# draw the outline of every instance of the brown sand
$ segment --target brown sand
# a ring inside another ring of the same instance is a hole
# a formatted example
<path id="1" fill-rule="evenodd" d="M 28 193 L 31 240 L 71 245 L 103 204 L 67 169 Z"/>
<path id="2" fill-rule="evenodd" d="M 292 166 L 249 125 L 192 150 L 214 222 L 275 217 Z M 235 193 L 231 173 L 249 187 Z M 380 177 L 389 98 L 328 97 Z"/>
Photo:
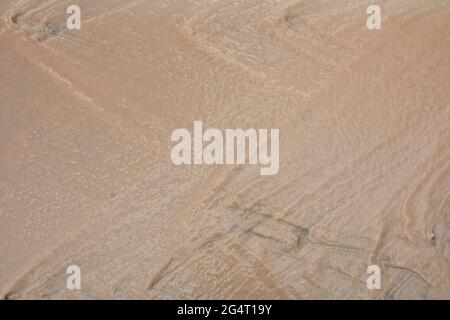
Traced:
<path id="1" fill-rule="evenodd" d="M 365 298 L 450 298 L 450 2 L 446 0 L 294 0 L 197 1 L 77 0 L 82 9 L 82 30 L 66 30 L 66 7 L 75 1 L 56 0 L 2 1 L 0 10 L 0 297 L 11 299 L 54 298 Z M 194 120 L 202 120 L 206 126 L 220 128 L 280 128 L 280 172 L 274 176 L 260 176 L 256 166 L 174 166 L 170 158 L 170 135 L 175 128 L 192 127 Z M 369 31 L 366 27 L 366 7 L 372 3 L 382 5 L 382 30 Z M 65 270 L 72 263 L 82 267 L 82 290 L 67 291 Z M 366 267 L 372 263 L 382 267 L 382 290 L 366 289 Z"/>

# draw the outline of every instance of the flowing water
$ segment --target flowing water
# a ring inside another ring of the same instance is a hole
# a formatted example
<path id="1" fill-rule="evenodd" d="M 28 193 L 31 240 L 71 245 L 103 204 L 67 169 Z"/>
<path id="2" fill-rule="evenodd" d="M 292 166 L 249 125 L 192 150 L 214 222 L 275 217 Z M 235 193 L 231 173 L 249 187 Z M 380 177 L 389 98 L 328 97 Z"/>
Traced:
<path id="1" fill-rule="evenodd" d="M 450 0 L 153 0 L 1 0 L 0 5 L 0 297 L 7 299 L 176 298 L 369 299 L 450 298 Z M 171 133 L 178 128 L 192 129 L 195 120 L 210 128 L 278 128 L 280 132 L 280 169 L 276 175 L 261 176 L 257 165 L 174 165 L 171 160 Z M 82 29 L 68 31 L 66 8 L 75 1 L 81 7 Z M 73 263 L 81 268 L 82 290 L 66 289 L 66 268 Z M 366 26 L 368 5 L 381 5 L 382 29 L 370 31 Z M 382 290 L 367 290 L 367 266 L 376 264 L 381 268 Z"/>

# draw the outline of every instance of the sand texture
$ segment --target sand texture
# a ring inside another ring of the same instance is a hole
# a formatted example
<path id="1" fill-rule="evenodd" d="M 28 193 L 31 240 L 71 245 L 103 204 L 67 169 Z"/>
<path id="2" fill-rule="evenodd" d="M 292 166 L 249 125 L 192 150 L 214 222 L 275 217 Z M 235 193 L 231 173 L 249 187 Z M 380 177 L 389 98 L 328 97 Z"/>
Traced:
<path id="1" fill-rule="evenodd" d="M 191 0 L 31 0 L 25 1 L 0 0 L 0 299 L 63 299 L 132 298 L 155 299 L 246 298 L 287 299 L 450 299 L 450 0 Z M 209 128 L 280 128 L 280 171 L 274 176 L 261 176 L 257 165 L 174 165 L 171 160 L 171 132 L 177 128 L 191 128 L 197 119 Z M 367 30 L 367 5 L 376 3 L 382 7 L 382 30 Z M 66 289 L 66 268 L 74 263 L 82 269 L 82 290 Z M 82 8 L 82 30 L 67 30 L 67 7 L 74 2 Z M 381 266 L 382 290 L 366 289 L 366 267 L 373 264 Z"/>

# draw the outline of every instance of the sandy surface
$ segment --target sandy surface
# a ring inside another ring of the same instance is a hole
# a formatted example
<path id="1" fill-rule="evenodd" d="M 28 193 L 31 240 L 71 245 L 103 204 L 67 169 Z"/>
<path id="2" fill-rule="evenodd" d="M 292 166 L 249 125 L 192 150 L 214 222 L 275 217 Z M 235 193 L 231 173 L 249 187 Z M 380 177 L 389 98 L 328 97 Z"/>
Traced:
<path id="1" fill-rule="evenodd" d="M 446 0 L 291 0 L 196 1 L 82 0 L 1 0 L 0 5 L 0 297 L 10 299 L 55 298 L 294 298 L 359 299 L 450 298 L 450 2 Z M 280 128 L 280 172 L 275 176 L 261 176 L 257 166 L 175 166 L 170 160 L 170 133 L 177 128 L 191 128 L 196 119 L 214 128 Z M 366 7 L 373 3 L 382 5 L 382 30 L 369 31 L 366 27 Z M 82 30 L 66 30 L 67 6 L 75 2 L 82 7 Z M 67 290 L 65 269 L 73 263 L 82 269 L 82 290 Z M 366 269 L 371 263 L 381 266 L 382 290 L 367 290 Z"/>

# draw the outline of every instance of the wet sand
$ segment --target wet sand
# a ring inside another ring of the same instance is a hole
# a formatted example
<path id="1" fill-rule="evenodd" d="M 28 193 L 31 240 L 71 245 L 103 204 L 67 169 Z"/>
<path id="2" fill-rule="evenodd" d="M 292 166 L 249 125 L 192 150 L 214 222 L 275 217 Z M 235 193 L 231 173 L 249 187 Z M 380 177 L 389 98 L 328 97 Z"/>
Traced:
<path id="1" fill-rule="evenodd" d="M 6 299 L 184 298 L 389 299 L 450 299 L 450 2 L 446 0 L 382 0 L 202 1 L 77 0 L 82 10 L 82 30 L 66 30 L 66 8 L 74 1 L 56 0 L 4 1 L 0 5 L 0 297 Z M 275 176 L 261 176 L 256 166 L 175 166 L 170 160 L 170 133 L 177 128 L 191 128 L 196 119 L 213 128 L 280 128 L 280 170 Z M 379 4 L 382 9 L 382 30 L 369 31 L 366 26 L 368 4 Z M 66 289 L 66 268 L 73 263 L 82 269 L 82 291 Z M 377 263 L 382 271 L 382 290 L 366 289 L 366 267 Z"/>

